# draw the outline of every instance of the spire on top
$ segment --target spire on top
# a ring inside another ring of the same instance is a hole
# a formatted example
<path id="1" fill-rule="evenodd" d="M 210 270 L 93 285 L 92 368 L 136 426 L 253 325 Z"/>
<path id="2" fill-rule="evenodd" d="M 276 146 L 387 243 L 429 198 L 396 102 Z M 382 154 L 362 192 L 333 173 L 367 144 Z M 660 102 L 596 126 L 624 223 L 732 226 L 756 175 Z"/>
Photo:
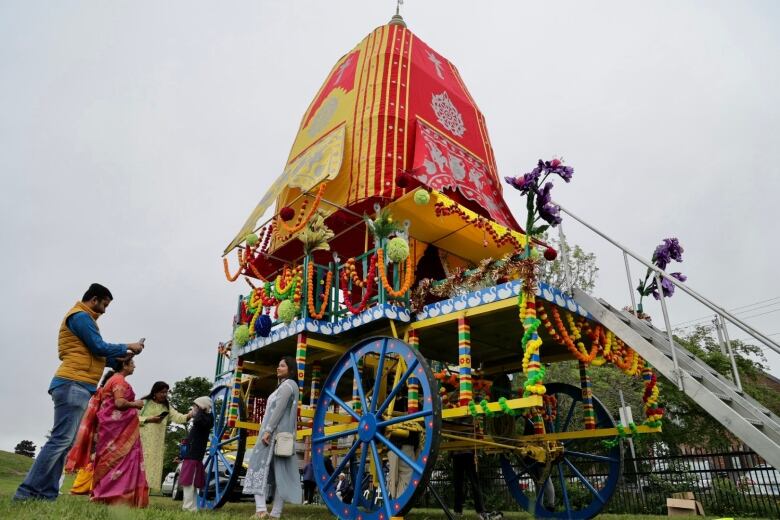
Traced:
<path id="1" fill-rule="evenodd" d="M 389 23 L 391 25 L 399 25 L 403 27 L 407 27 L 405 22 L 400 14 L 400 7 L 403 3 L 403 0 L 396 0 L 397 5 L 396 6 L 396 13 L 392 17 Z"/>

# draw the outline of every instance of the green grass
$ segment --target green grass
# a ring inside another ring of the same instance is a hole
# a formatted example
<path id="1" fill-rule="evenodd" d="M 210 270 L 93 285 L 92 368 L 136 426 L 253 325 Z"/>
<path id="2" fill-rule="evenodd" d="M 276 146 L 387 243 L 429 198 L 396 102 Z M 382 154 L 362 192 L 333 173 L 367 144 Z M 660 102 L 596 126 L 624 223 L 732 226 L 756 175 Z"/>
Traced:
<path id="1" fill-rule="evenodd" d="M 152 519 L 177 520 L 192 519 L 194 514 L 181 511 L 181 502 L 175 502 L 168 497 L 151 496 L 149 508 L 141 510 L 107 506 L 90 503 L 88 497 L 63 495 L 55 502 L 13 503 L 11 498 L 16 488 L 23 479 L 32 462 L 30 458 L 0 451 L 0 519 L 105 520 L 131 520 Z M 254 504 L 250 501 L 238 503 L 230 503 L 218 511 L 200 514 L 196 516 L 215 520 L 242 519 L 248 520 L 254 511 Z M 297 506 L 287 505 L 284 510 L 283 518 L 293 520 L 328 520 L 334 517 L 325 507 L 315 506 Z M 416 509 L 405 518 L 412 520 L 445 520 L 446 516 L 441 511 L 429 509 Z M 600 515 L 599 519 L 610 520 L 647 520 L 667 518 L 663 516 L 622 515 Z M 526 512 L 505 512 L 505 518 L 509 520 L 523 520 L 533 518 Z M 65 492 L 70 488 L 72 477 L 68 477 L 63 485 Z M 476 515 L 472 513 L 465 518 L 477 519 Z"/>

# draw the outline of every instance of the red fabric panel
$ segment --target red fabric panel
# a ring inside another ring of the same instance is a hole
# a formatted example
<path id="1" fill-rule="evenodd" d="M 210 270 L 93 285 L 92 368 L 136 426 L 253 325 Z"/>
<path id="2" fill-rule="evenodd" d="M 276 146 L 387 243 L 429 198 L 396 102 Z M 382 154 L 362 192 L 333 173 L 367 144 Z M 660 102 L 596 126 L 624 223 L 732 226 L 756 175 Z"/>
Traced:
<path id="1" fill-rule="evenodd" d="M 509 228 L 514 228 L 514 220 L 500 193 L 500 188 L 493 176 L 489 174 L 486 164 L 467 152 L 435 130 L 418 120 L 415 145 L 415 155 L 411 174 L 423 184 L 435 190 L 456 189 L 468 199 L 474 201 L 479 207 L 484 208 L 493 220 Z"/>

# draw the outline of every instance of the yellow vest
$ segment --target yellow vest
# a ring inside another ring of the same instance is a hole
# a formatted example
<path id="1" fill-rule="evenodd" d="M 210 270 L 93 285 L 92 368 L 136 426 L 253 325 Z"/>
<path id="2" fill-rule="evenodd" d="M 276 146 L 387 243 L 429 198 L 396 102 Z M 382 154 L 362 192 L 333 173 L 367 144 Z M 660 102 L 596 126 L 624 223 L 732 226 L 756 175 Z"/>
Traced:
<path id="1" fill-rule="evenodd" d="M 93 320 L 97 320 L 99 314 L 93 311 L 83 302 L 79 301 L 67 312 L 59 330 L 58 343 L 58 351 L 61 364 L 56 372 L 55 377 L 96 385 L 99 381 L 105 367 L 106 358 L 93 355 L 86 345 L 67 326 L 67 321 L 70 316 L 79 312 L 86 312 Z"/>

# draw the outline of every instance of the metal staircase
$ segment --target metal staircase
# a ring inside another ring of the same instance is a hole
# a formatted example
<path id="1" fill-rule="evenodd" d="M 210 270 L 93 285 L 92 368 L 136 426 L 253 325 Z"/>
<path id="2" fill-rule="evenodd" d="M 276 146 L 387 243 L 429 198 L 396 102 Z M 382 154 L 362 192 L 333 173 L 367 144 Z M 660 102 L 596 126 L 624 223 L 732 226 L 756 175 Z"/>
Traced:
<path id="1" fill-rule="evenodd" d="M 638 319 L 632 313 L 614 308 L 606 302 L 595 298 L 578 289 L 569 287 L 575 301 L 590 313 L 595 319 L 613 332 L 715 419 L 773 466 L 780 469 L 780 418 L 743 391 L 727 332 L 726 322 L 741 329 L 757 342 L 765 345 L 773 351 L 780 353 L 780 345 L 682 283 L 660 270 L 649 261 L 637 255 L 561 206 L 562 211 L 622 251 L 625 263 L 629 292 L 631 296 L 632 308 L 636 309 L 629 265 L 629 256 L 653 271 L 660 286 L 661 277 L 666 278 L 715 314 L 725 335 L 726 349 L 731 361 L 733 382 L 719 373 L 674 340 L 665 301 L 660 300 L 666 330 L 661 330 L 646 321 Z M 560 228 L 564 265 L 568 266 L 565 239 Z M 567 272 L 567 284 L 572 276 Z"/>
<path id="2" fill-rule="evenodd" d="M 677 343 L 674 343 L 678 365 L 676 369 L 672 356 L 671 347 L 665 333 L 625 311 L 618 310 L 601 300 L 597 300 L 578 289 L 574 289 L 574 299 L 598 321 L 608 328 L 671 381 L 681 381 L 682 390 L 708 413 L 774 467 L 780 467 L 780 418 L 745 393 L 737 390 L 732 383 Z"/>

